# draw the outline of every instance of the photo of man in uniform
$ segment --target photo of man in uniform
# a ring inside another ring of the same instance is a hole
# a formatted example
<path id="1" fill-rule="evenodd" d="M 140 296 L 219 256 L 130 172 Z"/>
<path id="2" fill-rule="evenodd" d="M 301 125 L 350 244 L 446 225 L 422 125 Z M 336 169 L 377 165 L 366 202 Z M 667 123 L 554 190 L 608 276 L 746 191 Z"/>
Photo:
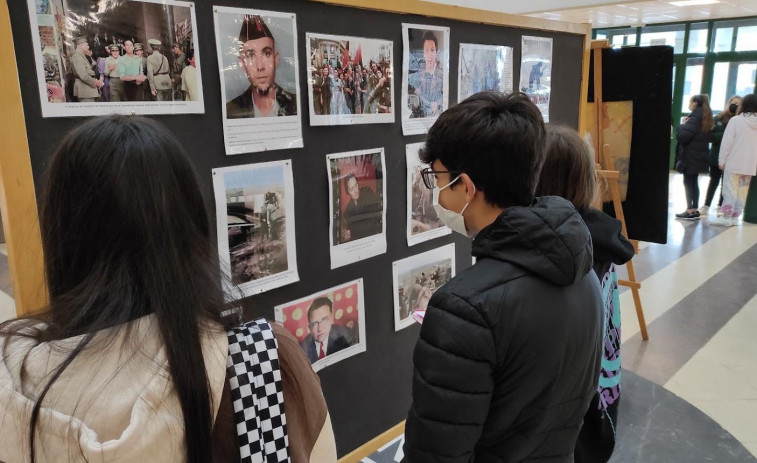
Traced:
<path id="1" fill-rule="evenodd" d="M 286 91 L 276 83 L 276 71 L 279 64 L 279 54 L 276 48 L 275 40 L 269 28 L 259 15 L 245 15 L 242 24 L 238 39 L 240 46 L 240 50 L 238 59 L 240 67 L 244 70 L 250 85 L 245 92 L 226 103 L 227 119 L 265 117 L 288 116 L 297 115 L 297 105 L 296 94 Z"/>
<path id="2" fill-rule="evenodd" d="M 345 228 L 342 235 L 343 242 L 355 240 L 378 234 L 382 232 L 382 216 L 383 204 L 380 198 L 370 187 L 366 186 L 361 187 L 357 178 L 354 174 L 349 173 L 343 181 L 344 187 L 346 192 L 350 198 L 344 210 L 344 216 Z"/>
<path id="3" fill-rule="evenodd" d="M 73 95 L 80 102 L 94 102 L 99 98 L 100 94 L 99 88 L 104 85 L 104 76 L 100 78 L 96 78 L 96 74 L 87 56 L 89 50 L 89 46 L 86 37 L 78 37 L 75 41 L 76 52 L 71 56 L 71 63 L 74 73 L 75 78 Z"/>
<path id="4" fill-rule="evenodd" d="M 347 348 L 354 344 L 356 341 L 350 333 L 350 330 L 343 326 L 334 324 L 333 312 L 333 302 L 327 297 L 317 297 L 310 305 L 307 312 L 308 320 L 308 329 L 310 333 L 302 342 L 301 345 L 311 363 L 311 364 L 329 355 Z"/>
<path id="5" fill-rule="evenodd" d="M 173 101 L 172 88 L 172 81 L 170 75 L 170 69 L 168 59 L 161 53 L 160 48 L 162 44 L 158 39 L 149 39 L 148 42 L 152 51 L 151 55 L 147 56 L 147 74 L 151 93 L 157 101 Z"/>

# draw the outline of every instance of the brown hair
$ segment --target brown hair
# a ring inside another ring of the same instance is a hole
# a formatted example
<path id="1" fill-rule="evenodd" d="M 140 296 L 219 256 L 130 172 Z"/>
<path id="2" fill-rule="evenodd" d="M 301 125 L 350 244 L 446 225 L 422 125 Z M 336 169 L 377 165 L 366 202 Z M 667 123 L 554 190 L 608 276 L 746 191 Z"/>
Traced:
<path id="1" fill-rule="evenodd" d="M 709 96 L 706 94 L 699 94 L 691 97 L 691 102 L 696 103 L 698 107 L 702 107 L 701 128 L 702 133 L 708 133 L 714 126 L 714 118 L 709 103 Z"/>
<path id="2" fill-rule="evenodd" d="M 550 124 L 546 125 L 546 157 L 536 190 L 536 196 L 556 195 L 571 201 L 578 211 L 583 214 L 590 208 L 597 194 L 597 186 L 594 157 L 591 149 L 575 130 L 564 126 Z"/>

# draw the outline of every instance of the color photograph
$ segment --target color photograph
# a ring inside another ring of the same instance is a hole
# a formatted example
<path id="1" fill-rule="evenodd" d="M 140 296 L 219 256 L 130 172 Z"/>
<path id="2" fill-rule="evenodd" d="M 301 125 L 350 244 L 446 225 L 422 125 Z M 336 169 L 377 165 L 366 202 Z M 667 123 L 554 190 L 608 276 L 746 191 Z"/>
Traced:
<path id="1" fill-rule="evenodd" d="M 458 101 L 462 101 L 472 95 L 484 91 L 497 91 L 503 93 L 510 93 L 513 89 L 513 51 L 511 47 L 461 43 L 459 57 L 458 92 Z"/>
<path id="2" fill-rule="evenodd" d="M 552 54 L 553 38 L 522 36 L 522 47 L 519 90 L 525 93 L 539 109 L 545 122 L 549 122 L 549 108 L 551 92 Z"/>
<path id="3" fill-rule="evenodd" d="M 362 278 L 275 307 L 275 321 L 280 324 L 297 339 L 315 371 L 319 370 L 366 350 L 365 331 L 365 311 Z"/>
<path id="4" fill-rule="evenodd" d="M 213 169 L 213 177 L 216 201 L 218 241 L 219 255 L 224 273 L 230 277 L 233 286 L 226 291 L 233 296 L 246 297 L 299 281 L 297 269 L 294 221 L 294 193 L 291 164 L 289 160 Z"/>
<path id="5" fill-rule="evenodd" d="M 214 11 L 215 29 L 221 89 L 225 147 L 227 155 L 303 147 L 299 90 L 296 16 L 291 13 L 277 12 L 215 6 Z"/>
<path id="6" fill-rule="evenodd" d="M 393 263 L 394 309 L 395 331 L 406 328 L 414 323 L 413 313 L 418 312 L 418 318 L 422 320 L 429 301 L 436 290 L 445 284 L 455 276 L 455 245 L 454 243 L 397 261 Z"/>
<path id="7" fill-rule="evenodd" d="M 311 126 L 330 125 L 344 125 L 370 123 L 393 123 L 395 119 L 395 112 L 393 108 L 393 41 L 356 37 L 315 34 L 307 32 L 306 39 L 307 52 L 309 57 L 308 90 Z"/>
<path id="8" fill-rule="evenodd" d="M 429 166 L 419 161 L 418 152 L 425 143 L 416 143 L 406 145 L 407 177 L 407 237 L 408 245 L 412 246 L 432 239 L 450 234 L 451 230 L 440 221 L 433 206 L 433 190 L 427 188 L 423 182 L 421 174 L 422 169 Z"/>
<path id="9" fill-rule="evenodd" d="M 195 10 L 190 2 L 167 0 L 146 0 L 95 2 L 88 0 L 28 0 L 31 29 L 39 32 L 32 37 L 35 50 L 39 51 L 35 56 L 43 117 L 68 117 L 102 115 L 115 113 L 148 115 L 163 114 L 204 113 L 203 93 L 197 44 Z"/>
<path id="10" fill-rule="evenodd" d="M 441 113 L 448 108 L 449 94 L 449 42 L 450 28 L 411 24 L 403 24 L 403 55 L 402 116 L 403 135 L 425 134 Z"/>
<path id="11" fill-rule="evenodd" d="M 327 155 L 327 167 L 330 187 L 329 191 L 330 219 L 331 269 L 339 267 L 387 252 L 386 251 L 386 180 L 384 174 L 384 148 L 372 149 Z"/>

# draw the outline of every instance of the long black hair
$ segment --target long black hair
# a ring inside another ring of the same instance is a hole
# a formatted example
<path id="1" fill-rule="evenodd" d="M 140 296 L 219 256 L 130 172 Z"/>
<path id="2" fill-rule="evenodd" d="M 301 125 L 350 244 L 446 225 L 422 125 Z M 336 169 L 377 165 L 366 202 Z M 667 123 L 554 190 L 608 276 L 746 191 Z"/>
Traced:
<path id="1" fill-rule="evenodd" d="M 164 343 L 170 373 L 183 412 L 187 462 L 210 461 L 212 421 L 210 390 L 200 341 L 203 330 L 213 323 L 229 324 L 221 318 L 224 303 L 218 259 L 211 241 L 209 215 L 195 174 L 181 145 L 165 126 L 144 117 L 109 116 L 90 120 L 71 131 L 61 143 L 48 167 L 40 216 L 46 280 L 50 301 L 44 312 L 23 322 L 12 320 L 0 325 L 0 335 L 33 337 L 38 343 L 83 335 L 82 339 L 53 372 L 35 402 L 30 421 L 29 440 L 31 460 L 35 460 L 35 432 L 42 403 L 51 386 L 100 330 L 121 325 L 149 314 L 154 314 Z"/>

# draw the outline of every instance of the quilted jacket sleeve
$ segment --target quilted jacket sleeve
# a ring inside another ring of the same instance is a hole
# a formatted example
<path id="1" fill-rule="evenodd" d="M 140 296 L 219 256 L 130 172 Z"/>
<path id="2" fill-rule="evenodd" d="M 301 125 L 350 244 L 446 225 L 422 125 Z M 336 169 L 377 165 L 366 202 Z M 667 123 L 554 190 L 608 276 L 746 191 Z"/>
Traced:
<path id="1" fill-rule="evenodd" d="M 684 144 L 691 142 L 695 135 L 701 131 L 701 118 L 692 114 L 683 125 L 679 126 L 677 138 L 677 142 Z"/>
<path id="2" fill-rule="evenodd" d="M 412 390 L 413 401 L 406 424 L 404 453 L 406 462 L 466 462 L 470 461 L 486 420 L 494 385 L 493 372 L 496 361 L 493 333 L 484 319 L 476 309 L 459 297 L 449 293 L 437 294 L 431 299 L 414 352 L 414 370 Z"/>

